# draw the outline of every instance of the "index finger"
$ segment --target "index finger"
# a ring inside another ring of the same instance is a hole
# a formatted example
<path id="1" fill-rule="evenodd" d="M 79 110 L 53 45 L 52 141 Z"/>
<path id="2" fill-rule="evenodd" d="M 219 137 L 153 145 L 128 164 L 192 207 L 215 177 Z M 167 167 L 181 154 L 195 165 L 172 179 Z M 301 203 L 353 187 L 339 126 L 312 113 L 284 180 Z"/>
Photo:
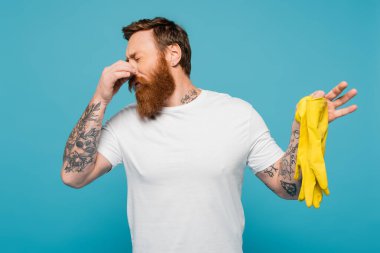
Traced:
<path id="1" fill-rule="evenodd" d="M 135 74 L 136 74 L 137 71 L 135 67 L 128 62 L 121 60 L 118 61 L 111 65 L 112 70 L 115 71 L 126 71 L 131 72 Z"/>

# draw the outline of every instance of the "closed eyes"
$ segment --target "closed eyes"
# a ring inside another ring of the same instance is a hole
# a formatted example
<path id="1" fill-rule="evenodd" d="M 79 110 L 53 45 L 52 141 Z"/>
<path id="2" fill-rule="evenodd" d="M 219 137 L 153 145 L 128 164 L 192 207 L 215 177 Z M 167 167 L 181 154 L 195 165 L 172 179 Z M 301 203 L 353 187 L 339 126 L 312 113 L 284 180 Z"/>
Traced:
<path id="1" fill-rule="evenodd" d="M 126 62 L 129 62 L 131 60 L 129 59 L 133 59 L 137 62 L 140 58 L 134 58 L 130 57 L 132 58 L 126 58 Z"/>

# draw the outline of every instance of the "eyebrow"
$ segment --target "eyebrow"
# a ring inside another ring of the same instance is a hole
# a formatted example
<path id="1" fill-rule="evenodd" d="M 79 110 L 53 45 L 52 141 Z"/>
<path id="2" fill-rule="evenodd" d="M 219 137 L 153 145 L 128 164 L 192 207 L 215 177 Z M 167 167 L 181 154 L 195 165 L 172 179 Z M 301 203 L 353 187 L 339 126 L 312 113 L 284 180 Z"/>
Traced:
<path id="1" fill-rule="evenodd" d="M 137 53 L 138 52 L 135 52 L 131 54 L 130 57 L 126 56 L 126 60 L 127 62 L 129 58 L 135 58 L 135 57 Z"/>

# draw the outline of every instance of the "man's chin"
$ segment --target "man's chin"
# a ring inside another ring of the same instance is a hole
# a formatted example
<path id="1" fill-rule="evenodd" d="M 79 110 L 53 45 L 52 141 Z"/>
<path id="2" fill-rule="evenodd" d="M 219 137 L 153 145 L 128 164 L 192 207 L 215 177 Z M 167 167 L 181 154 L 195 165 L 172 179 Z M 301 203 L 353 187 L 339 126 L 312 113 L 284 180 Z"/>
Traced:
<path id="1" fill-rule="evenodd" d="M 150 104 L 146 102 L 139 102 L 137 99 L 137 111 L 140 117 L 143 118 L 148 118 L 153 119 L 158 115 L 162 108 L 161 106 Z"/>

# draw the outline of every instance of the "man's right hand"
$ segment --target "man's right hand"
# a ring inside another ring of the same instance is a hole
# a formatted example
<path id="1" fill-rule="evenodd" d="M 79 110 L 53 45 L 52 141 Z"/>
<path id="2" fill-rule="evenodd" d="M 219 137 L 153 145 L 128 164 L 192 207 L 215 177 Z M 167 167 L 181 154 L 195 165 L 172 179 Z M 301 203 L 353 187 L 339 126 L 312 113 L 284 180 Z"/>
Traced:
<path id="1" fill-rule="evenodd" d="M 137 73 L 136 68 L 131 65 L 131 64 L 123 60 L 119 60 L 113 64 L 109 66 L 105 67 L 100 78 L 95 94 L 97 97 L 103 101 L 103 103 L 107 104 L 111 101 L 113 96 L 117 93 L 121 86 L 134 75 Z"/>

